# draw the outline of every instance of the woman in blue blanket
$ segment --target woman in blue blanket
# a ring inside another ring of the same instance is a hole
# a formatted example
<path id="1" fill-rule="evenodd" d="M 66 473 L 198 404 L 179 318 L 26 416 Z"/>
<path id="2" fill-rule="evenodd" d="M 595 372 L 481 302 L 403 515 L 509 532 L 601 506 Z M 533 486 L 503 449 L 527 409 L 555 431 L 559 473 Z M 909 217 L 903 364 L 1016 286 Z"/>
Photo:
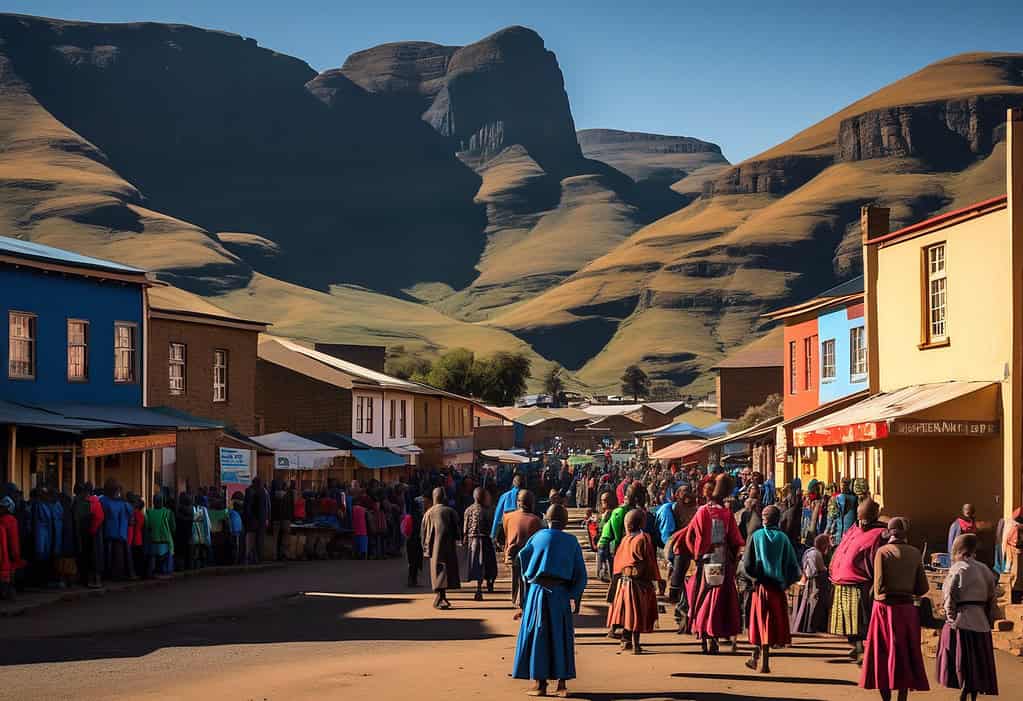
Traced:
<path id="1" fill-rule="evenodd" d="M 523 577 L 529 584 L 519 631 L 513 670 L 513 678 L 534 680 L 535 684 L 527 694 L 531 696 L 547 696 L 548 680 L 557 679 L 556 697 L 568 697 L 567 680 L 576 678 L 573 613 L 578 613 L 587 581 L 586 568 L 580 546 L 576 537 L 563 532 L 568 520 L 567 510 L 562 505 L 552 505 L 545 517 L 550 527 L 534 534 L 518 554 Z"/>

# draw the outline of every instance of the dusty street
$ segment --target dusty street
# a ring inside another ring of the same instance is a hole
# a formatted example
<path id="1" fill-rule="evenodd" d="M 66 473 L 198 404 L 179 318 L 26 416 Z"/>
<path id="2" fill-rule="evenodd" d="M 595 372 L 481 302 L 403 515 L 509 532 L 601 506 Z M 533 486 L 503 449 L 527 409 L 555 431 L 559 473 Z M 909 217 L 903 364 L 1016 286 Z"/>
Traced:
<path id="1" fill-rule="evenodd" d="M 523 698 L 527 683 L 509 678 L 517 628 L 508 599 L 509 580 L 498 580 L 498 592 L 481 603 L 473 602 L 471 590 L 455 593 L 453 611 L 434 612 L 427 589 L 406 589 L 403 559 L 380 562 L 343 561 L 296 564 L 284 569 L 237 576 L 191 578 L 161 589 L 122 593 L 55 606 L 16 618 L 0 619 L 0 699 L 168 699 L 187 698 L 276 700 L 345 698 L 384 699 Z M 592 581 L 577 623 L 578 679 L 569 685 L 575 697 L 594 700 L 689 699 L 696 701 L 811 699 L 876 699 L 855 686 L 857 669 L 843 658 L 843 644 L 838 640 L 804 638 L 775 656 L 773 676 L 749 673 L 740 656 L 703 657 L 693 639 L 674 634 L 671 615 L 662 615 L 663 631 L 647 636 L 644 656 L 617 655 L 617 645 L 603 637 L 603 586 Z M 998 653 L 1003 698 L 1011 698 L 1023 682 L 1023 662 Z M 928 695 L 936 699 L 959 698 L 943 688 Z"/>

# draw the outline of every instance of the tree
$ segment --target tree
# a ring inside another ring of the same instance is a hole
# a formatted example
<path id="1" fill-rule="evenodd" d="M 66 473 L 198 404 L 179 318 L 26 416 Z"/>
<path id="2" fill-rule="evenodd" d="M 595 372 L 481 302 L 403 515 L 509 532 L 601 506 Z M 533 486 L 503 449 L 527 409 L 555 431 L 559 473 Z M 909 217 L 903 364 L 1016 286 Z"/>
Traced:
<path id="1" fill-rule="evenodd" d="M 630 365 L 625 371 L 621 379 L 621 390 L 623 395 L 628 396 L 632 396 L 634 401 L 638 401 L 642 397 L 646 397 L 649 392 L 649 379 L 645 372 L 637 365 Z"/>
<path id="2" fill-rule="evenodd" d="M 503 406 L 512 405 L 518 397 L 524 394 L 526 387 L 526 381 L 531 375 L 531 360 L 523 354 L 500 351 L 483 361 L 476 364 L 475 375 L 480 397 L 487 403 Z"/>
<path id="3" fill-rule="evenodd" d="M 544 379 L 544 390 L 546 394 L 550 395 L 555 406 L 562 404 L 565 387 L 562 375 L 562 368 L 555 363 L 548 371 Z"/>
<path id="4" fill-rule="evenodd" d="M 741 417 L 728 427 L 729 433 L 734 433 L 751 427 L 765 420 L 776 417 L 782 414 L 782 404 L 783 402 L 781 394 L 770 394 L 762 404 L 754 406 L 748 407 Z"/>
<path id="5" fill-rule="evenodd" d="M 451 392 L 467 396 L 474 396 L 479 388 L 477 383 L 478 375 L 476 368 L 477 362 L 473 352 L 464 348 L 455 348 L 441 355 L 426 375 L 426 384 Z"/>
<path id="6" fill-rule="evenodd" d="M 385 364 L 385 372 L 390 375 L 405 380 L 413 379 L 418 381 L 421 377 L 424 382 L 432 368 L 431 363 L 427 359 L 417 355 L 406 355 L 403 348 L 399 346 L 395 350 L 402 348 L 400 353 L 389 354 Z"/>

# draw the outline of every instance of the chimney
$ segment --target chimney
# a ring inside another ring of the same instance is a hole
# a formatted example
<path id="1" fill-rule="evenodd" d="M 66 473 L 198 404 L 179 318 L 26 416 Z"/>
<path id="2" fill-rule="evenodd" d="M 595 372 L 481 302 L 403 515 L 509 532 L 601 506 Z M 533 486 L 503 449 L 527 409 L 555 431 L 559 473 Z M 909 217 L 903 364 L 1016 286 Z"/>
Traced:
<path id="1" fill-rule="evenodd" d="M 880 361 L 877 315 L 878 306 L 877 291 L 878 258 L 877 245 L 868 243 L 872 240 L 889 232 L 890 209 L 872 206 L 863 206 L 861 210 L 862 253 L 864 282 L 864 312 L 867 338 L 868 358 L 868 385 L 870 396 L 880 392 Z"/>

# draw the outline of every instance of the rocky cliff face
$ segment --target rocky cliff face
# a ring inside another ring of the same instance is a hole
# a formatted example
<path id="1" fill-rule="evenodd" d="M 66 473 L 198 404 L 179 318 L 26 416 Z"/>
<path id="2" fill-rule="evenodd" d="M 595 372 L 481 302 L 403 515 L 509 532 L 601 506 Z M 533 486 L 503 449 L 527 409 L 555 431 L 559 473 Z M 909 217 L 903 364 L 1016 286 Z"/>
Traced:
<path id="1" fill-rule="evenodd" d="M 912 157 L 921 158 L 939 167 L 954 167 L 978 156 L 989 154 L 998 139 L 996 134 L 1004 128 L 1006 108 L 1023 105 L 1023 96 L 990 95 L 921 104 L 907 105 L 872 111 L 843 120 L 838 133 L 838 158 L 844 162 L 891 157 Z"/>
<path id="2" fill-rule="evenodd" d="M 625 173 L 638 182 L 649 180 L 669 181 L 673 183 L 690 175 L 702 168 L 713 165 L 724 165 L 728 163 L 717 144 L 690 137 L 633 132 L 609 129 L 587 129 L 578 131 L 577 137 L 581 148 L 586 157 L 606 163 Z"/>
<path id="3" fill-rule="evenodd" d="M 546 49 L 538 33 L 523 27 L 510 27 L 464 47 L 450 47 L 421 42 L 387 44 L 353 54 L 339 70 L 364 90 L 403 102 L 408 109 L 418 110 L 423 120 L 439 134 L 452 139 L 461 157 L 479 167 L 511 145 L 519 145 L 546 170 L 555 171 L 573 167 L 581 156 L 562 75 L 554 54 Z"/>
<path id="4" fill-rule="evenodd" d="M 709 195 L 742 194 L 761 194 L 784 195 L 799 188 L 834 162 L 830 155 L 812 156 L 795 155 L 776 158 L 743 162 L 729 170 L 717 179 L 704 184 L 704 194 Z"/>

